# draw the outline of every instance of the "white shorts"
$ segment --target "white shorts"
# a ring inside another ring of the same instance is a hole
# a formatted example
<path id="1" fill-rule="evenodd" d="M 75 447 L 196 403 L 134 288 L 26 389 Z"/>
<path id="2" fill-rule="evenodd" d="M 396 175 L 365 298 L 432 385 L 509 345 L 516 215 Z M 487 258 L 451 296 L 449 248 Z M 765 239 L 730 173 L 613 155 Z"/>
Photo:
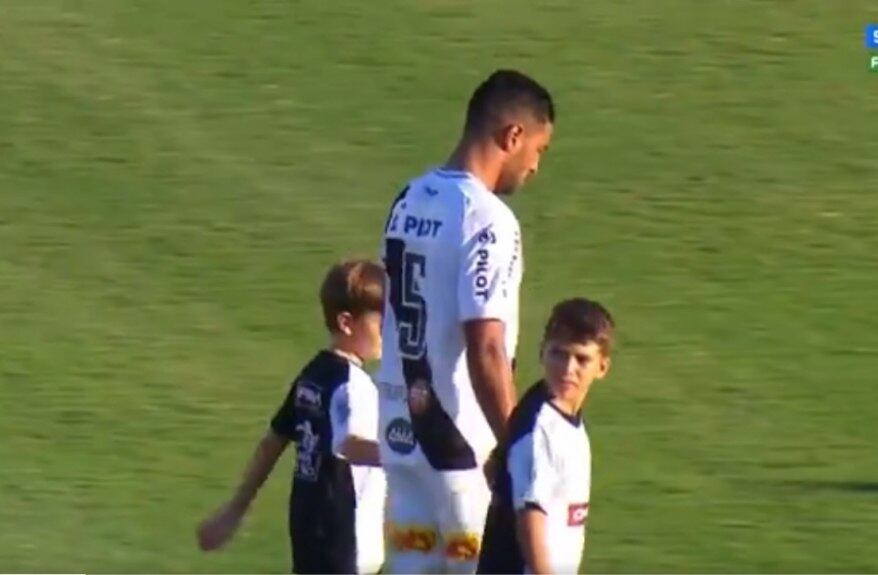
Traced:
<path id="1" fill-rule="evenodd" d="M 386 540 L 388 551 L 384 573 L 475 573 L 481 541 L 491 494 L 481 469 L 458 471 L 436 471 L 428 465 L 388 465 L 385 469 L 388 485 Z"/>

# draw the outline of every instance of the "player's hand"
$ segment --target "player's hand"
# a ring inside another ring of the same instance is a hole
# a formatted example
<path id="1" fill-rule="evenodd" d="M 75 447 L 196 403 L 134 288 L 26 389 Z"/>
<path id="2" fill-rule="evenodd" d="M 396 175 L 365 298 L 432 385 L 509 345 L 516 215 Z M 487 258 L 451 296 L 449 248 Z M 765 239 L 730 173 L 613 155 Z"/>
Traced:
<path id="1" fill-rule="evenodd" d="M 230 503 L 226 503 L 211 516 L 202 522 L 197 529 L 198 546 L 204 551 L 212 551 L 221 547 L 230 540 L 239 526 L 243 517 L 244 511 Z"/>

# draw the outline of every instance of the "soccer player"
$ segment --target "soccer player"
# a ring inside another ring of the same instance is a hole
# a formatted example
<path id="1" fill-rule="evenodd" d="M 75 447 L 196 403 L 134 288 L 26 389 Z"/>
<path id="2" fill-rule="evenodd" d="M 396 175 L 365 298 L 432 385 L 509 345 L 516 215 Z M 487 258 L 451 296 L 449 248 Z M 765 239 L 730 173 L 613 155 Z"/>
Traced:
<path id="1" fill-rule="evenodd" d="M 615 324 L 609 313 L 598 303 L 584 299 L 570 299 L 556 305 L 545 328 L 541 351 L 544 379 L 529 389 L 511 415 L 508 436 L 498 449 L 498 458 L 502 465 L 494 487 L 494 495 L 484 534 L 484 544 L 478 567 L 478 573 L 576 573 L 581 561 L 590 499 L 591 455 L 589 440 L 582 419 L 581 410 L 592 383 L 608 373 Z"/>
<path id="2" fill-rule="evenodd" d="M 490 496 L 482 469 L 498 438 L 502 438 L 516 399 L 512 376 L 519 321 L 519 288 L 522 277 L 522 248 L 519 222 L 500 197 L 511 194 L 537 171 L 542 154 L 549 146 L 555 115 L 553 101 L 546 89 L 529 77 L 516 71 L 503 70 L 493 73 L 471 94 L 462 138 L 444 166 L 432 169 L 411 181 L 393 202 L 385 227 L 383 256 L 388 277 L 383 334 L 383 356 L 378 376 L 381 456 L 388 478 L 388 572 L 422 573 L 427 572 L 474 573 Z"/>
<path id="3" fill-rule="evenodd" d="M 378 264 L 366 261 L 348 261 L 332 267 L 325 278 L 320 293 L 325 324 L 330 334 L 330 344 L 309 362 L 294 381 L 285 400 L 271 421 L 269 428 L 255 450 L 241 483 L 232 498 L 200 525 L 198 532 L 199 544 L 204 551 L 219 548 L 231 538 L 261 486 L 291 440 L 298 445 L 289 514 L 294 573 L 377 573 L 383 563 L 384 549 L 383 528 L 386 482 L 379 464 L 377 388 L 362 367 L 363 361 L 380 358 L 384 271 Z"/>

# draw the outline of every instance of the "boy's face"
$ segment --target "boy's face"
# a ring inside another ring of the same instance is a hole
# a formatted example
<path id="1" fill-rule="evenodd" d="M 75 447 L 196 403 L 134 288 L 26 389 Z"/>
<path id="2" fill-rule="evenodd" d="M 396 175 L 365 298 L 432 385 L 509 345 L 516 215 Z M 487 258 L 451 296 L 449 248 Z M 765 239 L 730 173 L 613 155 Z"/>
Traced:
<path id="1" fill-rule="evenodd" d="M 381 331 L 382 323 L 382 314 L 379 312 L 369 311 L 352 318 L 350 326 L 351 330 L 350 337 L 352 346 L 356 354 L 365 361 L 370 361 L 380 359 L 381 355 L 382 341 Z"/>
<path id="2" fill-rule="evenodd" d="M 543 344 L 541 358 L 544 369 L 544 377 L 553 395 L 564 402 L 580 407 L 593 381 L 604 377 L 609 369 L 610 361 L 602 352 L 598 344 L 593 341 L 570 341 L 550 339 Z"/>

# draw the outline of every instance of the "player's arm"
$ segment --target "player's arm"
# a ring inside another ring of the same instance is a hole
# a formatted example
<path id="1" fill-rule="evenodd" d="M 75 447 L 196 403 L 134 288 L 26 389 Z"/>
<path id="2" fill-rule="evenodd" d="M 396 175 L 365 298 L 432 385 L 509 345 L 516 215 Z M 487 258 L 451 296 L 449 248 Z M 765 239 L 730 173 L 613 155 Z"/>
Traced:
<path id="1" fill-rule="evenodd" d="M 231 498 L 202 523 L 198 529 L 198 541 L 202 550 L 208 551 L 220 548 L 231 538 L 258 492 L 273 469 L 277 461 L 288 445 L 289 440 L 269 429 L 258 443 L 246 467 L 241 481 Z"/>
<path id="2" fill-rule="evenodd" d="M 516 398 L 510 361 L 506 354 L 505 335 L 505 327 L 502 321 L 494 319 L 478 319 L 469 321 L 464 324 L 464 332 L 466 344 L 466 356 L 469 373 L 476 398 L 497 440 L 501 441 L 505 434 L 506 424 L 515 404 Z"/>
<path id="3" fill-rule="evenodd" d="M 361 388 L 366 385 L 372 385 L 371 382 L 356 380 L 344 384 L 335 390 L 331 398 L 330 414 L 333 436 L 333 452 L 355 465 L 380 466 L 379 444 L 374 439 L 378 427 L 377 416 L 377 404 L 372 396 Z"/>
<path id="4" fill-rule="evenodd" d="M 558 475 L 555 469 L 547 435 L 539 426 L 513 444 L 509 450 L 507 464 L 511 482 L 513 506 L 516 511 L 516 531 L 519 547 L 531 573 L 550 573 L 549 551 L 546 533 L 547 514 L 558 480 Z"/>
<path id="5" fill-rule="evenodd" d="M 465 238 L 461 248 L 458 287 L 459 317 L 462 323 L 466 346 L 466 360 L 475 396 L 497 440 L 503 441 L 507 421 L 516 401 L 511 362 L 506 350 L 506 327 L 501 319 L 506 316 L 516 294 L 511 293 L 516 287 L 509 285 L 516 249 L 517 224 L 510 221 L 500 221 L 481 228 Z"/>
<path id="6" fill-rule="evenodd" d="M 529 573 L 538 574 L 550 574 L 552 570 L 549 560 L 548 548 L 546 544 L 546 514 L 539 506 L 528 506 L 517 512 L 517 520 L 516 531 L 519 545 Z"/>

